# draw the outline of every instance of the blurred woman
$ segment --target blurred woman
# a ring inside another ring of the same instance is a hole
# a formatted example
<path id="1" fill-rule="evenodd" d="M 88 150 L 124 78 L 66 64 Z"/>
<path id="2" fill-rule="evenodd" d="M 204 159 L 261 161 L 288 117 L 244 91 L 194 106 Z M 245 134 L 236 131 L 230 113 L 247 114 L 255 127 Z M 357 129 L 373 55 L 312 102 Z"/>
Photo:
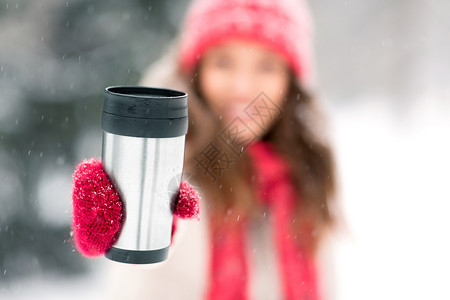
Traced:
<path id="1" fill-rule="evenodd" d="M 141 81 L 142 85 L 171 88 L 189 92 L 189 128 L 186 141 L 184 176 L 202 193 L 200 222 L 179 220 L 168 261 L 148 267 L 140 267 L 117 264 L 111 266 L 108 281 L 109 299 L 324 299 L 325 274 L 321 269 L 318 254 L 326 235 L 335 223 L 332 207 L 336 181 L 333 156 L 324 131 L 324 120 L 311 93 L 314 80 L 311 46 L 311 20 L 306 4 L 299 0 L 197 0 L 190 5 L 182 30 L 168 52 L 150 67 Z"/>

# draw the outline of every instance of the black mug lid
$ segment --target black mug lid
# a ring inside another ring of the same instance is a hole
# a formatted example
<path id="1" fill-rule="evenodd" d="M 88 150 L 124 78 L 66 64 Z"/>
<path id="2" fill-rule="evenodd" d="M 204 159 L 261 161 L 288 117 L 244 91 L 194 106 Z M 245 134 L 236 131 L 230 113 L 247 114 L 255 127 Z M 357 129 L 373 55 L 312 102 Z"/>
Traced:
<path id="1" fill-rule="evenodd" d="M 134 86 L 113 86 L 105 89 L 105 94 L 103 112 L 121 116 L 134 118 L 161 119 L 169 119 L 187 117 L 187 94 L 183 92 L 169 89 Z"/>
<path id="2" fill-rule="evenodd" d="M 168 89 L 138 86 L 112 86 L 106 88 L 104 92 L 104 99 L 102 117 L 102 127 L 105 131 L 116 134 L 139 137 L 170 137 L 183 135 L 187 133 L 188 119 L 188 112 L 187 105 L 188 95 L 184 92 Z"/>

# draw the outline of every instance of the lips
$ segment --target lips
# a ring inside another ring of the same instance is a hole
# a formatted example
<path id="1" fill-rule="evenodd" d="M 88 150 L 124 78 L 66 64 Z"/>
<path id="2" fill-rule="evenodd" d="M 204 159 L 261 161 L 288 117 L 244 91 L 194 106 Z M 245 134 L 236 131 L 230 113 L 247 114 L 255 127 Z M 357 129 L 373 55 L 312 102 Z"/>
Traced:
<path id="1" fill-rule="evenodd" d="M 225 118 L 231 121 L 237 118 L 239 118 L 246 124 L 252 121 L 250 117 L 245 113 L 245 105 L 244 107 L 232 108 L 226 109 L 223 114 Z"/>

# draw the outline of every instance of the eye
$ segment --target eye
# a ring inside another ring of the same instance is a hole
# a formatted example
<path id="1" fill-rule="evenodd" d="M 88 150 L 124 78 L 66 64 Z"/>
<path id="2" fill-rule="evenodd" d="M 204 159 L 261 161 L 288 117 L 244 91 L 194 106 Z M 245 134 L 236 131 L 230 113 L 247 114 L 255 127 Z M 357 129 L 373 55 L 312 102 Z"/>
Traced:
<path id="1" fill-rule="evenodd" d="M 258 70 L 262 72 L 268 73 L 272 73 L 278 70 L 278 66 L 275 62 L 266 60 L 263 61 L 261 61 L 258 65 Z"/>
<path id="2" fill-rule="evenodd" d="M 221 55 L 214 59 L 213 65 L 218 68 L 221 69 L 226 69 L 231 67 L 232 66 L 232 62 L 231 62 L 230 58 L 224 55 Z"/>

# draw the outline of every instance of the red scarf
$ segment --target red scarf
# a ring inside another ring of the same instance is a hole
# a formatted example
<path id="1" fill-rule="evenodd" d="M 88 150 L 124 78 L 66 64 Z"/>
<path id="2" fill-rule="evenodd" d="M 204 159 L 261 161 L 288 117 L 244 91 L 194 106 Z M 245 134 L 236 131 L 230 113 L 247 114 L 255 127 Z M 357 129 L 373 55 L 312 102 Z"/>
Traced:
<path id="1" fill-rule="evenodd" d="M 282 283 L 281 292 L 285 300 L 303 299 L 314 300 L 319 299 L 316 281 L 316 272 L 313 258 L 299 247 L 291 230 L 291 225 L 293 221 L 293 213 L 296 200 L 296 195 L 291 182 L 291 178 L 287 164 L 280 156 L 276 154 L 271 145 L 263 141 L 258 141 L 251 145 L 247 150 L 252 160 L 256 179 L 255 192 L 260 201 L 268 205 L 273 216 L 272 225 L 274 234 L 273 238 L 279 258 L 278 265 Z M 246 247 L 246 219 L 235 222 L 222 222 L 220 227 L 211 228 L 212 255 L 210 265 L 210 279 L 207 298 L 211 300 L 240 300 L 249 299 L 248 277 L 252 275 L 248 269 Z"/>

